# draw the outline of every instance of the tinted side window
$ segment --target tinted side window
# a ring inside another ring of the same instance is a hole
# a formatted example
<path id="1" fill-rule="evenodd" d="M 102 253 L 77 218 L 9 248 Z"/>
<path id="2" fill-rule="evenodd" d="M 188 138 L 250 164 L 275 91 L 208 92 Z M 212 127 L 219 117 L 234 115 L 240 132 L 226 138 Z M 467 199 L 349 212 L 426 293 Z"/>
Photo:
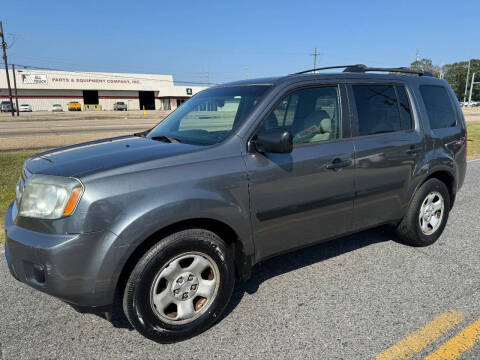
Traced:
<path id="1" fill-rule="evenodd" d="M 391 85 L 353 85 L 353 90 L 357 109 L 358 121 L 358 128 L 360 136 L 398 131 L 402 129 L 400 114 L 394 87 Z"/>
<path id="2" fill-rule="evenodd" d="M 284 128 L 292 132 L 294 144 L 312 143 L 332 140 L 340 138 L 340 100 L 337 86 L 325 86 L 325 87 L 301 89 L 293 92 L 285 97 L 270 114 L 264 121 L 262 125 L 263 129 L 267 130 L 275 128 Z"/>
<path id="3" fill-rule="evenodd" d="M 431 129 L 436 129 L 456 126 L 456 116 L 449 96 L 446 89 L 440 86 L 434 86 L 424 85 L 419 87 L 427 112 Z"/>
<path id="4" fill-rule="evenodd" d="M 408 130 L 413 128 L 413 121 L 412 114 L 409 101 L 408 102 L 408 97 L 405 88 L 402 86 L 396 86 L 399 103 L 400 112 L 401 118 L 401 130 Z"/>

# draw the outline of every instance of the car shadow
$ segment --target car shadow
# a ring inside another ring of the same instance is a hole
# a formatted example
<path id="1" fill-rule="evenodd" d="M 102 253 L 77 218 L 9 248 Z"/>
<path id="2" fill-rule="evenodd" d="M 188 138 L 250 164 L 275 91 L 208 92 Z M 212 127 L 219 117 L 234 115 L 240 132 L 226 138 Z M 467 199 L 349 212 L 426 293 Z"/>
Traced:
<path id="1" fill-rule="evenodd" d="M 237 284 L 231 299 L 219 322 L 228 316 L 236 307 L 241 301 L 245 293 L 254 294 L 262 283 L 267 280 L 286 273 L 300 269 L 309 265 L 333 258 L 352 251 L 378 243 L 389 241 L 400 242 L 390 227 L 384 226 L 378 228 L 365 231 L 311 246 L 269 259 L 256 264 L 252 270 L 252 276 L 248 281 Z"/>
<path id="2" fill-rule="evenodd" d="M 386 226 L 365 231 L 333 240 L 308 247 L 269 259 L 255 265 L 252 271 L 252 276 L 248 281 L 237 284 L 227 307 L 219 320 L 219 323 L 230 314 L 238 305 L 241 301 L 245 293 L 254 294 L 263 282 L 274 277 L 297 270 L 315 263 L 330 259 L 355 250 L 375 244 L 387 241 L 393 241 L 398 242 L 398 239 L 390 228 Z M 114 327 L 133 330 L 133 328 L 124 314 L 120 297 L 117 296 L 113 307 L 111 321 Z M 105 318 L 104 314 L 99 316 Z"/>

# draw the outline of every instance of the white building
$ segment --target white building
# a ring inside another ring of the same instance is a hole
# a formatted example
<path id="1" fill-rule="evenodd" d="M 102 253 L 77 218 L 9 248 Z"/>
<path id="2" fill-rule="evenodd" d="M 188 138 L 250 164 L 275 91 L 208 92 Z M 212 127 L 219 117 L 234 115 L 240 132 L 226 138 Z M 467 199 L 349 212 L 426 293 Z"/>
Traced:
<path id="1" fill-rule="evenodd" d="M 129 110 L 173 110 L 191 96 L 204 89 L 206 87 L 186 86 L 175 86 L 172 75 L 138 74 L 114 73 L 54 71 L 46 70 L 16 70 L 15 72 L 19 104 L 30 104 L 34 111 L 50 111 L 53 104 L 59 104 L 67 111 L 69 101 L 79 102 L 82 106 L 82 110 L 94 109 L 99 110 L 112 110 L 114 103 L 118 101 L 126 103 Z M 8 88 L 5 70 L 0 70 L 0 101 L 8 100 Z M 9 71 L 12 94 L 14 96 L 14 86 L 13 71 Z M 85 105 L 98 105 L 96 106 L 83 106 Z"/>

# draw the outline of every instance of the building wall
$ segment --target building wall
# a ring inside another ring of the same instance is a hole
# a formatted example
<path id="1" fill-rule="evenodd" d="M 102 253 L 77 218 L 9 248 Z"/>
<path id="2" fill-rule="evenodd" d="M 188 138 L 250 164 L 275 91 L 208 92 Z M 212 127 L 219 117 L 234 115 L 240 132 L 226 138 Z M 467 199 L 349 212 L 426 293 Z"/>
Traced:
<path id="1" fill-rule="evenodd" d="M 56 90 L 44 90 L 40 91 L 36 90 L 18 90 L 18 101 L 19 105 L 23 104 L 27 104 L 31 105 L 33 111 L 51 111 L 52 105 L 54 104 L 58 104 L 62 105 L 63 110 L 67 111 L 68 102 L 72 101 L 76 101 L 83 105 L 83 92 L 78 90 L 64 90 L 60 91 Z M 5 89 L 0 89 L 0 101 L 8 100 L 8 91 Z M 13 100 L 15 104 L 15 99 L 13 99 Z"/>
<path id="2" fill-rule="evenodd" d="M 53 104 L 60 104 L 65 112 L 68 110 L 68 102 L 73 101 L 79 102 L 82 106 L 82 110 L 84 105 L 83 96 L 83 91 L 75 90 L 18 90 L 18 101 L 19 105 L 23 104 L 27 104 L 31 105 L 33 111 L 51 111 Z M 138 91 L 98 91 L 99 103 L 101 110 L 113 110 L 114 102 L 121 101 L 127 104 L 128 110 L 140 110 L 139 95 Z M 162 98 L 158 96 L 158 92 L 154 92 L 155 98 L 155 110 L 174 110 L 178 107 L 178 103 L 187 99 L 186 97 L 180 97 L 172 98 L 168 97 Z M 8 91 L 5 89 L 0 89 L 0 101 L 8 100 Z M 15 104 L 15 98 L 13 95 L 13 101 Z"/>
<path id="3" fill-rule="evenodd" d="M 79 72 L 40 70 L 26 70 L 16 69 L 15 74 L 18 89 L 62 89 L 73 90 L 113 90 L 156 91 L 173 87 L 173 77 L 169 75 L 145 74 L 110 73 L 88 72 Z M 0 89 L 7 88 L 6 75 L 4 70 L 0 69 Z M 13 72 L 9 70 L 10 81 L 13 87 Z"/>
<path id="4" fill-rule="evenodd" d="M 139 110 L 139 91 L 153 91 L 155 98 L 155 109 L 160 110 L 174 110 L 179 102 L 185 100 L 205 88 L 203 87 L 180 86 L 174 85 L 172 75 L 140 74 L 98 73 L 32 70 L 17 70 L 15 74 L 17 83 L 19 104 L 25 103 L 31 105 L 34 111 L 51 111 L 52 104 L 60 104 L 66 112 L 69 101 L 76 101 L 83 105 L 83 90 L 94 90 L 98 91 L 99 100 L 102 110 L 112 110 L 115 101 L 122 101 L 126 103 L 129 110 Z M 0 70 L 0 100 L 8 100 L 8 94 L 5 70 Z M 13 87 L 13 73 L 10 69 L 9 74 L 11 83 Z"/>

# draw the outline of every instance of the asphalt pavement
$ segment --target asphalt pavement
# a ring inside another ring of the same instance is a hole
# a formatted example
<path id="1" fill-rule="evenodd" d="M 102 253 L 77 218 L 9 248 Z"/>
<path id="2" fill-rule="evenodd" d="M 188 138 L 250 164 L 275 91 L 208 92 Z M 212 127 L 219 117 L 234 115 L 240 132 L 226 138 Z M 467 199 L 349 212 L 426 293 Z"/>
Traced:
<path id="1" fill-rule="evenodd" d="M 23 113 L 20 117 L 11 118 L 2 113 L 0 117 L 0 151 L 32 150 L 57 147 L 81 142 L 134 133 L 148 129 L 156 125 L 167 116 L 169 112 L 163 111 L 149 111 L 145 113 L 137 111 L 122 112 L 104 111 L 106 112 L 52 113 Z"/>
<path id="2" fill-rule="evenodd" d="M 118 308 L 112 323 L 96 315 L 76 313 L 69 305 L 32 289 L 14 280 L 9 274 L 4 257 L 0 250 L 0 359 L 35 359 L 39 358 L 84 359 L 204 359 L 245 358 L 367 359 L 374 358 L 406 337 L 416 345 L 426 338 L 426 344 L 409 356 L 419 360 L 435 351 L 450 340 L 480 317 L 480 161 L 471 161 L 468 166 L 467 180 L 458 197 L 444 233 L 436 244 L 426 248 L 414 248 L 400 244 L 389 230 L 382 228 L 367 231 L 272 259 L 256 266 L 250 281 L 238 285 L 226 314 L 213 328 L 197 337 L 177 344 L 161 345 L 145 339 L 131 328 Z M 420 338 L 417 331 L 445 312 L 454 312 L 459 319 L 431 337 Z M 480 330 L 473 330 L 474 341 L 458 355 L 463 359 L 480 359 Z"/>

